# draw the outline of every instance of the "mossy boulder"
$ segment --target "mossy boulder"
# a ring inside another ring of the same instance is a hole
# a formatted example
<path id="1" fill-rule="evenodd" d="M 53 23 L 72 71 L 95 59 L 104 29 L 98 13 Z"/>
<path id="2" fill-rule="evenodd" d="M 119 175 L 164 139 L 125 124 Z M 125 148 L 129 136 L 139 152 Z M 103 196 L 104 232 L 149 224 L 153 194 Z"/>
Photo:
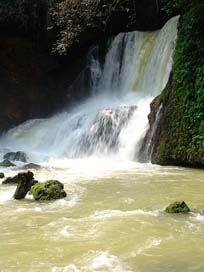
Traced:
<path id="1" fill-rule="evenodd" d="M 173 203 L 168 206 L 165 210 L 167 213 L 172 213 L 170 214 L 177 213 L 189 213 L 190 211 L 190 209 L 184 201 L 177 201 Z"/>
<path id="2" fill-rule="evenodd" d="M 30 192 L 33 196 L 35 200 L 53 200 L 60 199 L 66 197 L 67 194 L 66 193 L 64 190 L 64 185 L 60 182 L 56 180 L 49 180 L 43 183 L 39 182 L 32 186 Z"/>
<path id="3" fill-rule="evenodd" d="M 4 178 L 5 176 L 3 172 L 0 172 L 0 179 Z"/>
<path id="4" fill-rule="evenodd" d="M 27 157 L 25 153 L 21 151 L 17 151 L 19 152 L 9 152 L 4 155 L 3 159 L 7 160 L 18 161 L 25 162 L 27 161 Z"/>
<path id="5" fill-rule="evenodd" d="M 2 167 L 8 167 L 17 166 L 8 160 L 6 159 L 4 160 L 0 163 L 1 168 Z"/>
<path id="6" fill-rule="evenodd" d="M 26 195 L 31 188 L 36 182 L 38 181 L 34 180 L 34 176 L 32 172 L 28 171 L 29 172 L 23 172 L 18 174 L 17 177 L 18 184 L 16 190 L 14 194 L 14 198 L 18 200 L 21 199 L 25 198 Z"/>
<path id="7" fill-rule="evenodd" d="M 6 178 L 2 183 L 3 184 L 12 184 L 10 185 L 14 184 L 17 184 L 18 182 L 18 175 L 14 175 L 16 176 Z"/>

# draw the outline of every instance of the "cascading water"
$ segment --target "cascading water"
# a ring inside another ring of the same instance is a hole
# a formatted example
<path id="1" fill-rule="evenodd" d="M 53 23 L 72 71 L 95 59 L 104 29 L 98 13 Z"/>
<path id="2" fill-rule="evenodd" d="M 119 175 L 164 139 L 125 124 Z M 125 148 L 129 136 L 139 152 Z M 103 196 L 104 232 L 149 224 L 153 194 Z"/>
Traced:
<path id="1" fill-rule="evenodd" d="M 172 55 L 177 34 L 177 27 L 178 17 L 174 17 L 166 24 L 161 31 L 149 33 L 135 32 L 120 34 L 114 38 L 107 53 L 104 65 L 101 64 L 95 54 L 89 53 L 89 60 L 91 79 L 92 95 L 73 109 L 67 112 L 63 112 L 48 119 L 40 119 L 28 121 L 21 125 L 12 129 L 0 139 L 0 145 L 8 148 L 12 150 L 24 150 L 30 154 L 34 153 L 42 159 L 43 156 L 49 157 L 68 158 L 78 158 L 90 156 L 97 156 L 101 157 L 114 156 L 129 160 L 136 159 L 143 139 L 148 128 L 148 123 L 147 116 L 149 112 L 149 105 L 152 99 L 161 92 L 167 82 L 172 64 Z"/>

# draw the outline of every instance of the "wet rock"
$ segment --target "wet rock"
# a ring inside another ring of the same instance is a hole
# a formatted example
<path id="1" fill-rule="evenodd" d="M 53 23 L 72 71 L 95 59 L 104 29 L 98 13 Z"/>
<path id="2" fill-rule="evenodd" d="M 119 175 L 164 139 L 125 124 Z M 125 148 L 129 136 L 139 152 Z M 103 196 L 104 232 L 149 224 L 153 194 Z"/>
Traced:
<path id="1" fill-rule="evenodd" d="M 177 201 L 173 203 L 168 206 L 165 210 L 167 213 L 186 213 L 190 212 L 190 209 L 184 201 Z"/>
<path id="2" fill-rule="evenodd" d="M 41 166 L 37 164 L 33 163 L 30 163 L 25 165 L 21 168 L 24 169 L 36 169 L 36 170 L 41 168 Z"/>
<path id="3" fill-rule="evenodd" d="M 4 155 L 3 159 L 11 160 L 13 161 L 17 161 L 26 162 L 27 161 L 27 157 L 25 153 L 21 151 L 17 151 L 19 152 L 9 152 Z"/>
<path id="4" fill-rule="evenodd" d="M 28 171 L 29 172 L 23 172 L 18 174 L 17 176 L 18 184 L 16 190 L 14 194 L 14 198 L 18 200 L 21 199 L 25 198 L 26 195 L 31 188 L 37 181 L 34 180 L 34 176 L 32 172 Z"/>
<path id="5" fill-rule="evenodd" d="M 3 172 L 0 172 L 0 179 L 4 178 L 5 176 Z"/>
<path id="6" fill-rule="evenodd" d="M 14 184 L 17 184 L 18 182 L 18 175 L 13 176 L 15 177 L 9 177 L 5 179 L 2 183 L 3 184 L 12 184 L 10 185 Z"/>
<path id="7" fill-rule="evenodd" d="M 8 160 L 6 159 L 4 160 L 0 163 L 0 166 L 4 167 L 8 167 L 17 166 Z"/>
<path id="8" fill-rule="evenodd" d="M 64 185 L 60 182 L 56 180 L 49 180 L 43 183 L 37 183 L 33 186 L 32 187 L 30 193 L 33 194 L 34 199 L 37 200 L 53 200 L 60 199 L 66 197 L 67 194 L 66 193 L 64 190 Z"/>

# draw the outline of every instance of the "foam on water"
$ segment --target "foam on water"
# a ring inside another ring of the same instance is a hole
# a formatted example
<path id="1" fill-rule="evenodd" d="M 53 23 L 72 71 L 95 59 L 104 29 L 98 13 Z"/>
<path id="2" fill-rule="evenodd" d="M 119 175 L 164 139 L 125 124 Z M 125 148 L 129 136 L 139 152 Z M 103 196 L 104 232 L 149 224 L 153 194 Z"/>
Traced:
<path id="1" fill-rule="evenodd" d="M 6 204 L 7 202 L 13 199 L 13 194 L 15 190 L 16 189 L 11 188 L 13 189 L 10 189 L 6 188 L 6 191 L 0 191 L 0 205 Z"/>
<path id="2" fill-rule="evenodd" d="M 93 214 L 95 215 L 91 215 L 90 218 L 96 220 L 100 220 L 117 217 L 129 216 L 140 215 L 151 216 L 156 217 L 154 216 L 159 216 L 160 212 L 161 211 L 146 211 L 138 209 L 138 210 L 127 211 L 115 210 L 113 210 L 97 211 Z"/>
<path id="3" fill-rule="evenodd" d="M 85 256 L 81 256 L 84 264 L 80 267 L 78 267 L 74 264 L 70 264 L 62 268 L 53 267 L 51 272 L 90 272 L 88 271 L 99 272 L 131 272 L 126 265 L 123 264 L 117 256 L 109 254 L 108 251 L 89 251 Z"/>

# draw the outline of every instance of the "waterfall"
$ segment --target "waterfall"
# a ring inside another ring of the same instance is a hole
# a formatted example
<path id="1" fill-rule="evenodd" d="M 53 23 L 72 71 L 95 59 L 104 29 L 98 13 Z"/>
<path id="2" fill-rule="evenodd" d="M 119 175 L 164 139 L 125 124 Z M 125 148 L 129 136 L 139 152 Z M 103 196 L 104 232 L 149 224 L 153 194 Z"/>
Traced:
<path id="1" fill-rule="evenodd" d="M 177 34 L 177 28 L 178 16 L 170 20 L 160 31 L 152 32 L 140 32 L 122 33 L 116 36 L 111 42 L 103 64 L 101 64 L 95 50 L 91 50 L 88 55 L 88 65 L 90 72 L 90 80 L 89 85 L 91 89 L 89 97 L 70 110 L 62 112 L 48 119 L 42 119 L 30 120 L 15 128 L 11 129 L 4 135 L 0 138 L 0 146 L 14 150 L 23 150 L 29 153 L 34 153 L 42 156 L 64 158 L 81 158 L 90 156 L 105 157 L 118 156 L 116 157 L 130 160 L 137 159 L 138 153 L 148 127 L 148 121 L 147 116 L 150 110 L 149 105 L 153 98 L 159 94 L 166 85 L 172 66 L 172 56 Z"/>

